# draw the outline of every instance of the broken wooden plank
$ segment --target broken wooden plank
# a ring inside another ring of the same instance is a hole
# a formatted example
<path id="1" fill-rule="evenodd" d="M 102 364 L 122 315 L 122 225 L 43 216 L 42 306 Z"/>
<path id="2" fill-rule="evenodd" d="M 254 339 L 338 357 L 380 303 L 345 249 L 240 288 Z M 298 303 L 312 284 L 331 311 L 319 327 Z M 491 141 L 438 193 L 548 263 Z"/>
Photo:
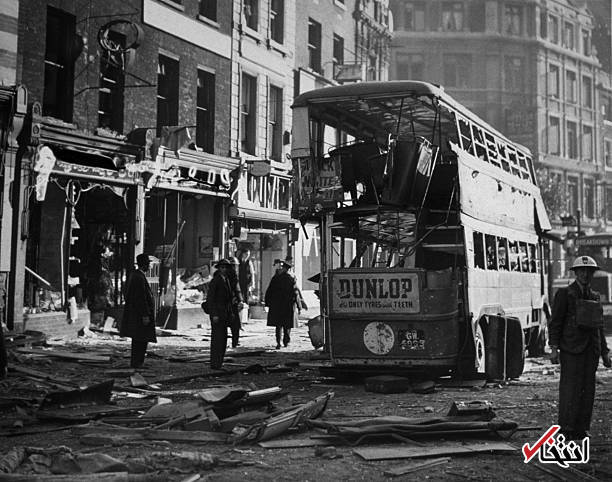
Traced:
<path id="1" fill-rule="evenodd" d="M 29 348 L 17 348 L 15 351 L 19 353 L 41 355 L 55 357 L 70 360 L 80 361 L 97 362 L 105 363 L 110 361 L 110 356 L 91 355 L 86 353 L 77 353 L 60 350 L 49 350 Z"/>
<path id="2" fill-rule="evenodd" d="M 21 464 L 25 458 L 26 454 L 24 447 L 15 447 L 10 450 L 3 456 L 0 459 L 0 473 L 10 473 L 16 470 Z"/>
<path id="3" fill-rule="evenodd" d="M 66 385 L 71 385 L 73 384 L 72 380 L 64 377 L 60 377 L 41 371 L 21 366 L 15 365 L 11 365 L 9 368 L 9 372 L 14 372 L 25 375 L 44 380 L 50 381 L 54 383 Z"/>
<path id="4" fill-rule="evenodd" d="M 40 406 L 41 409 L 51 406 L 51 407 L 63 405 L 82 403 L 95 403 L 104 404 L 109 402 L 115 380 L 111 379 L 100 383 L 92 385 L 84 389 L 73 390 L 60 392 L 51 392 L 46 395 Z"/>
<path id="5" fill-rule="evenodd" d="M 384 460 L 408 458 L 430 457 L 444 455 L 466 454 L 488 452 L 494 453 L 513 452 L 518 449 L 507 443 L 501 442 L 483 443 L 457 444 L 440 445 L 433 447 L 370 447 L 354 449 L 353 453 L 368 461 L 375 460 Z"/>
<path id="6" fill-rule="evenodd" d="M 143 387 L 147 387 L 148 383 L 141 374 L 137 373 L 134 373 L 130 375 L 130 382 L 132 386 L 133 387 L 138 388 Z"/>
<path id="7" fill-rule="evenodd" d="M 228 434 L 212 432 L 195 431 L 159 430 L 154 429 L 114 427 L 103 424 L 94 424 L 92 425 L 84 425 L 73 427 L 73 433 L 78 436 L 94 434 L 95 435 L 111 435 L 120 436 L 126 440 L 163 440 L 179 442 L 190 442 L 194 443 L 201 442 L 228 442 Z"/>
<path id="8" fill-rule="evenodd" d="M 130 474 L 127 472 L 114 472 L 112 473 L 77 474 L 61 475 L 55 475 L 37 474 L 34 476 L 31 474 L 27 475 L 17 474 L 0 474 L 0 482 L 31 482 L 35 480 L 39 482 L 166 482 L 168 478 L 167 474 Z"/>
<path id="9" fill-rule="evenodd" d="M 330 440 L 305 438 L 307 439 L 296 439 L 274 440 L 269 440 L 260 442 L 257 444 L 263 448 L 270 449 L 278 449 L 301 448 L 319 446 L 329 446 L 334 445 L 334 442 Z"/>
<path id="10" fill-rule="evenodd" d="M 441 458 L 433 459 L 408 465 L 392 468 L 385 471 L 384 474 L 388 476 L 398 476 L 403 475 L 427 468 L 429 468 L 449 462 L 451 460 L 450 457 L 443 457 Z"/>

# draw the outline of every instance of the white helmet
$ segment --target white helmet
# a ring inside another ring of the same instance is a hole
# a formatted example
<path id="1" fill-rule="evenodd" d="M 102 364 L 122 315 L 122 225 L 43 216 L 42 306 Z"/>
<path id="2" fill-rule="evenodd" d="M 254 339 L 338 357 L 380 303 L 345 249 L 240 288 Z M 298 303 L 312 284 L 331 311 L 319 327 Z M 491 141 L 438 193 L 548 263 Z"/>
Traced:
<path id="1" fill-rule="evenodd" d="M 594 270 L 600 269 L 599 268 L 596 262 L 592 257 L 588 256 L 578 256 L 574 261 L 572 267 L 569 269 L 574 270 L 578 268 L 591 268 Z"/>

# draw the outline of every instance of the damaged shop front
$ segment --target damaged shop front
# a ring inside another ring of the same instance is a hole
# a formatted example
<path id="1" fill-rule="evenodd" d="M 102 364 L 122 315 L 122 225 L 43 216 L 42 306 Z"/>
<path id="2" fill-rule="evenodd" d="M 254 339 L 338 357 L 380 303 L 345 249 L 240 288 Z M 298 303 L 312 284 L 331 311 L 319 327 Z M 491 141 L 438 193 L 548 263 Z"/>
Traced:
<path id="1" fill-rule="evenodd" d="M 293 242 L 296 230 L 290 215 L 291 207 L 291 177 L 285 164 L 267 160 L 247 160 L 241 169 L 235 199 L 235 204 L 230 211 L 230 218 L 232 225 L 232 240 L 230 250 L 238 253 L 249 250 L 253 269 L 253 287 L 249 301 L 252 312 L 262 305 L 266 289 L 274 273 L 274 260 L 293 257 Z"/>
<path id="2" fill-rule="evenodd" d="M 34 104 L 32 116 L 33 133 L 29 158 L 23 158 L 21 164 L 22 189 L 19 205 L 19 227 L 14 245 L 14 315 L 17 319 L 21 310 L 24 329 L 58 333 L 75 332 L 91 323 L 101 324 L 109 318 L 119 318 L 123 301 L 122 287 L 133 264 L 136 247 L 140 242 L 142 227 L 138 212 L 143 189 L 138 174 L 128 168 L 141 159 L 143 148 L 127 143 L 122 137 L 94 135 L 77 130 L 73 125 L 39 116 L 39 104 Z"/>
<path id="3" fill-rule="evenodd" d="M 194 327 L 208 322 L 208 315 L 204 314 L 201 307 L 214 271 L 214 262 L 225 256 L 226 220 L 230 189 L 232 184 L 231 169 L 235 167 L 230 159 L 184 148 L 175 152 L 161 147 L 157 155 L 152 175 L 146 182 L 145 212 L 144 252 L 153 257 L 150 282 L 154 291 L 158 310 L 157 325 L 170 329 Z"/>

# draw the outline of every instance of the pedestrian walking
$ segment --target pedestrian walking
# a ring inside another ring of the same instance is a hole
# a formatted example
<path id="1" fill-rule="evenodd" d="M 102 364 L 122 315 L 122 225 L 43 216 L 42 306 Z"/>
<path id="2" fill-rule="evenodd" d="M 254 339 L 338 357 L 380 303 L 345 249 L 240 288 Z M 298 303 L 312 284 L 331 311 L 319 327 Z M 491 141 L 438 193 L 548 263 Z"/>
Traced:
<path id="1" fill-rule="evenodd" d="M 242 329 L 241 320 L 241 312 L 244 308 L 245 310 L 243 297 L 239 283 L 238 277 L 239 259 L 235 257 L 228 258 L 232 266 L 228 270 L 228 277 L 233 294 L 232 297 L 232 314 L 230 324 L 230 328 L 232 340 L 232 347 L 234 348 L 240 345 L 239 341 L 240 331 Z"/>
<path id="2" fill-rule="evenodd" d="M 231 286 L 228 272 L 231 267 L 231 263 L 226 259 L 222 259 L 215 266 L 217 270 L 214 274 L 209 286 L 206 303 L 211 322 L 211 334 L 210 365 L 212 369 L 221 369 L 226 349 L 227 341 L 227 329 L 231 323 L 233 311 L 232 302 L 234 295 L 234 291 Z"/>
<path id="3" fill-rule="evenodd" d="M 253 264 L 250 258 L 250 251 L 247 247 L 238 252 L 239 254 L 238 259 L 239 257 L 238 275 L 240 288 L 244 301 L 247 306 L 251 297 L 254 284 L 254 269 Z"/>
<path id="4" fill-rule="evenodd" d="M 276 349 L 281 349 L 281 334 L 283 344 L 286 348 L 289 345 L 291 328 L 297 327 L 298 316 L 301 311 L 303 304 L 296 282 L 295 277 L 288 272 L 292 265 L 290 261 L 286 260 L 280 262 L 277 272 L 272 278 L 265 294 L 265 305 L 269 308 L 267 319 L 267 326 L 274 326 L 276 330 Z"/>
<path id="5" fill-rule="evenodd" d="M 608 348 L 603 330 L 603 311 L 599 294 L 591 289 L 591 281 L 598 266 L 594 259 L 588 256 L 578 256 L 570 269 L 574 272 L 575 281 L 567 287 L 559 289 L 554 299 L 552 314 L 549 324 L 549 344 L 551 348 L 551 363 L 561 363 L 559 390 L 559 404 L 558 423 L 561 432 L 567 440 L 580 440 L 587 436 L 591 421 L 595 392 L 595 377 L 600 355 L 604 365 L 609 368 L 611 364 Z"/>
<path id="6" fill-rule="evenodd" d="M 145 359 L 147 348 L 149 342 L 156 342 L 155 323 L 155 306 L 153 294 L 145 274 L 149 269 L 151 260 L 147 254 L 140 254 L 136 257 L 137 267 L 129 276 L 124 293 L 125 305 L 119 335 L 132 338 L 131 353 L 131 368 L 141 368 Z"/>

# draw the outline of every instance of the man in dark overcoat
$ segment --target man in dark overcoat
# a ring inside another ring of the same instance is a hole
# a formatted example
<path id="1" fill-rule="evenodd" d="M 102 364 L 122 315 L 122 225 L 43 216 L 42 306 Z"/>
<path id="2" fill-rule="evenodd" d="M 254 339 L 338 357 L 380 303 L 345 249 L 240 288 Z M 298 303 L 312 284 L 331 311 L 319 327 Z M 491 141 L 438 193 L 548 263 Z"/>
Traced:
<path id="1" fill-rule="evenodd" d="M 155 306 L 153 294 L 145 274 L 150 267 L 150 257 L 146 254 L 141 254 L 136 257 L 137 267 L 129 276 L 124 294 L 125 303 L 120 332 L 121 336 L 132 338 L 131 357 L 131 368 L 139 368 L 143 365 L 147 348 L 149 342 L 156 342 L 155 323 Z"/>
<path id="2" fill-rule="evenodd" d="M 551 348 L 551 362 L 561 364 L 558 424 L 566 439 L 580 440 L 587 436 L 591 421 L 595 392 L 595 377 L 600 355 L 606 368 L 611 366 L 608 348 L 603 330 L 603 312 L 600 301 L 599 294 L 591 289 L 591 280 L 598 267 L 594 259 L 588 256 L 578 256 L 570 269 L 574 271 L 575 281 L 567 287 L 559 289 L 555 297 L 549 327 L 549 344 Z"/>
<path id="3" fill-rule="evenodd" d="M 297 327 L 298 315 L 301 311 L 302 305 L 300 301 L 300 297 L 295 278 L 288 271 L 292 266 L 289 260 L 285 260 L 280 262 L 277 272 L 272 278 L 265 294 L 265 305 L 269 308 L 267 318 L 267 326 L 274 326 L 276 329 L 276 349 L 280 349 L 281 345 L 281 333 L 284 346 L 287 347 L 290 342 L 290 332 L 292 327 Z"/>
<path id="4" fill-rule="evenodd" d="M 227 341 L 227 328 L 231 325 L 233 313 L 232 303 L 234 294 L 228 274 L 231 264 L 227 259 L 222 259 L 216 265 L 217 269 L 209 285 L 207 296 L 208 311 L 210 316 L 211 324 L 211 336 L 210 365 L 212 369 L 221 369 L 226 349 Z"/>

